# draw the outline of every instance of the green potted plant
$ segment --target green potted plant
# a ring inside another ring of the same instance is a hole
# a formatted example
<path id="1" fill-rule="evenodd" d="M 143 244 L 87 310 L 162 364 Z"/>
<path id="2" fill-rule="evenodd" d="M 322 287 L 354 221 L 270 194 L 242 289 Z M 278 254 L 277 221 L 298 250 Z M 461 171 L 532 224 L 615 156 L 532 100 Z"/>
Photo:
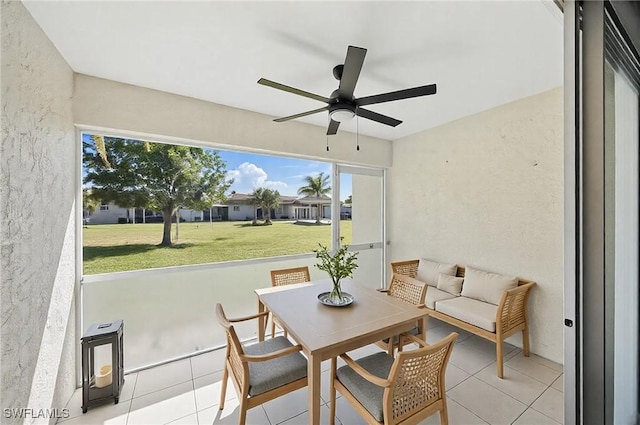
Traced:
<path id="1" fill-rule="evenodd" d="M 331 278 L 333 284 L 333 288 L 329 296 L 330 302 L 338 305 L 343 303 L 344 299 L 340 283 L 342 278 L 352 277 L 353 272 L 358 266 L 356 262 L 357 258 L 358 252 L 348 252 L 348 245 L 342 245 L 333 255 L 326 246 L 319 244 L 320 248 L 315 250 L 317 260 L 319 258 L 319 263 L 315 265 L 318 269 L 327 272 Z"/>

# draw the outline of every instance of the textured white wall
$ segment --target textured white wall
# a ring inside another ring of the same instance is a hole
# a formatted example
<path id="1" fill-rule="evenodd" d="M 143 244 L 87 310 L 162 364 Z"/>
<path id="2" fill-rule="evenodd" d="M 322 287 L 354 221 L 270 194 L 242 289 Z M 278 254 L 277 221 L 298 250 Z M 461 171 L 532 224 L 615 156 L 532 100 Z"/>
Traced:
<path id="1" fill-rule="evenodd" d="M 152 141 L 155 135 L 172 138 L 227 145 L 231 148 L 247 148 L 268 152 L 350 162 L 356 164 L 382 166 L 391 166 L 391 142 L 365 136 L 360 136 L 360 150 L 356 152 L 356 138 L 354 133 L 341 132 L 329 138 L 330 152 L 326 151 L 327 140 L 324 129 L 308 124 L 295 121 L 279 124 L 272 121 L 273 117 L 257 113 L 168 93 L 97 78 L 76 73 L 73 107 L 75 124 L 147 134 Z"/>
<path id="2" fill-rule="evenodd" d="M 562 88 L 553 90 L 492 109 L 394 142 L 394 163 L 389 173 L 388 202 L 390 257 L 393 261 L 423 257 L 514 275 L 538 282 L 529 299 L 532 351 L 557 362 L 563 360 L 562 314 L 563 308 L 563 142 Z M 519 336 L 512 341 L 519 344 Z"/>
<path id="3" fill-rule="evenodd" d="M 1 338 L 2 374 L 1 392 L 2 408 L 63 408 L 75 387 L 75 338 L 72 302 L 75 278 L 75 197 L 76 147 L 72 113 L 73 73 L 66 63 L 20 2 L 2 1 L 1 17 L 2 27 L 2 143 L 0 153 L 0 185 L 1 312 Z M 3 423 L 20 422 L 16 419 L 3 418 Z"/>

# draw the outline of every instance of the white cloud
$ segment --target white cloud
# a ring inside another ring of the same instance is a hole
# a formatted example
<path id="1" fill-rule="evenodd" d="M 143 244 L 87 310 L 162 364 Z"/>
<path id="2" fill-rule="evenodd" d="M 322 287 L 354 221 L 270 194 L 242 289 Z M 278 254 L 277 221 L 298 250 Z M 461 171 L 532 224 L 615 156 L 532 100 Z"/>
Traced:
<path id="1" fill-rule="evenodd" d="M 268 175 L 265 170 L 252 163 L 244 162 L 237 169 L 228 171 L 227 176 L 234 179 L 234 183 L 230 189 L 234 190 L 239 193 L 251 193 L 255 188 L 264 187 L 279 190 L 283 190 L 287 188 L 287 183 L 280 181 L 274 181 L 268 180 Z"/>

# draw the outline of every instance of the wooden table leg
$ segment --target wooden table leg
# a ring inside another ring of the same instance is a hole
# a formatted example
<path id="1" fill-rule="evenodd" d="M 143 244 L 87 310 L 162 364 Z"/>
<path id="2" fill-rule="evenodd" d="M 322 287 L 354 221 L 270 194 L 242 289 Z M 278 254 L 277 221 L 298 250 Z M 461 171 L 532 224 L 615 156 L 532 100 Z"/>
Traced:
<path id="1" fill-rule="evenodd" d="M 321 383 L 320 385 L 321 377 L 321 359 L 316 355 L 310 354 L 308 357 L 308 397 L 309 419 L 309 425 L 320 425 L 320 413 Z"/>
<path id="2" fill-rule="evenodd" d="M 262 316 L 258 318 L 258 331 L 257 335 L 258 339 L 258 343 L 264 341 L 265 336 L 266 318 Z M 262 313 L 266 310 L 264 305 L 260 299 L 259 297 L 258 300 L 258 313 Z"/>

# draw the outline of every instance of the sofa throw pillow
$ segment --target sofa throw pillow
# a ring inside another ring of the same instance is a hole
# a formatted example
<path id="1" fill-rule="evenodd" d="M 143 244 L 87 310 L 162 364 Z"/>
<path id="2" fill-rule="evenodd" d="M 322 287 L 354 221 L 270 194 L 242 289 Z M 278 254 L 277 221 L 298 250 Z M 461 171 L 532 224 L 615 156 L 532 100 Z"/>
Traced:
<path id="1" fill-rule="evenodd" d="M 461 294 L 462 296 L 471 298 L 497 305 L 499 304 L 504 291 L 517 287 L 518 281 L 516 277 L 483 271 L 469 267 L 466 267 L 464 283 Z"/>
<path id="2" fill-rule="evenodd" d="M 441 274 L 455 276 L 457 271 L 457 265 L 453 264 L 444 264 L 422 258 L 419 262 L 416 278 L 421 281 L 426 283 L 431 286 L 437 287 L 439 276 Z"/>
<path id="3" fill-rule="evenodd" d="M 463 282 L 464 279 L 461 277 L 452 276 L 441 273 L 438 278 L 437 289 L 441 290 L 456 296 L 460 296 Z"/>

